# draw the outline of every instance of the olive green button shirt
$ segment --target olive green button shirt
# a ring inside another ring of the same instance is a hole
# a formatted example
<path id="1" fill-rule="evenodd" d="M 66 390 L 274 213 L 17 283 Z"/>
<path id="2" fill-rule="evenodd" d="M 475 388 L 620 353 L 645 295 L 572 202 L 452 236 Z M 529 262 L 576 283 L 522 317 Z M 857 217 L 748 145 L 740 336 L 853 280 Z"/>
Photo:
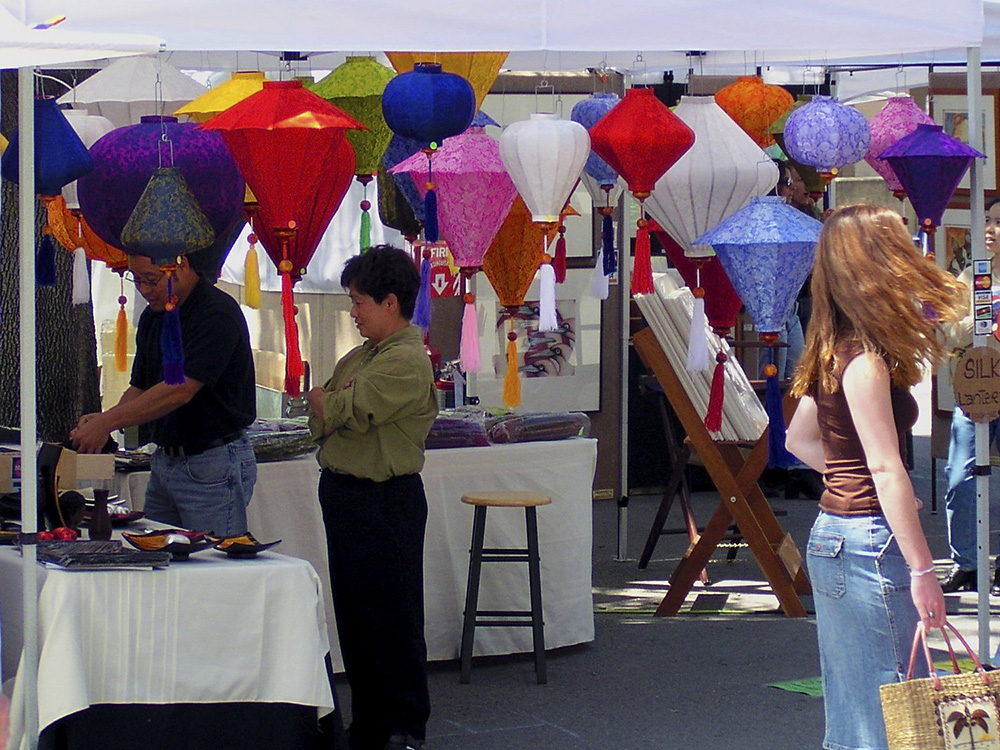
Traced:
<path id="1" fill-rule="evenodd" d="M 323 386 L 328 392 L 323 400 L 323 418 L 311 415 L 308 423 L 314 440 L 321 444 L 317 459 L 322 467 L 334 472 L 378 481 L 419 472 L 424 464 L 424 442 L 438 411 L 432 368 L 424 348 L 421 329 L 411 325 L 375 344 L 367 341 L 346 354 L 337 364 L 331 377 Z"/>

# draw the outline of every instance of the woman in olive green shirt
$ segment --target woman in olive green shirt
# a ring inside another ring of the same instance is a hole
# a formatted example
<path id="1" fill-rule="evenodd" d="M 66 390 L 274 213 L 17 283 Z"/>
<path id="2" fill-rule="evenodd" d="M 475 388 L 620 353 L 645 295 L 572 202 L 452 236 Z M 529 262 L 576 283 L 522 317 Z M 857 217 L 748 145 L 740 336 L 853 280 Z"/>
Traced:
<path id="1" fill-rule="evenodd" d="M 422 747 L 430 708 L 425 668 L 423 588 L 423 545 L 427 506 L 420 474 L 424 459 L 424 442 L 438 411 L 433 376 L 420 329 L 410 324 L 420 280 L 415 265 L 405 252 L 389 246 L 376 246 L 348 261 L 340 279 L 352 298 L 351 315 L 366 341 L 343 357 L 324 386 L 312 389 L 307 396 L 312 412 L 309 428 L 320 447 L 317 458 L 323 470 L 318 491 L 327 537 L 333 599 L 341 648 L 352 697 L 352 720 L 348 731 L 351 750 L 417 750 Z"/>

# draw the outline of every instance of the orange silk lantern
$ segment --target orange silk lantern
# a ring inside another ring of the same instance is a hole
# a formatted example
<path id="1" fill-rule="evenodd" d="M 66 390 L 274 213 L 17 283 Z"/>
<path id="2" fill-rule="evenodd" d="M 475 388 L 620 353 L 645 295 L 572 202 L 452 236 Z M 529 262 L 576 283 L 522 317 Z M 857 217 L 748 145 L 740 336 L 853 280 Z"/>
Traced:
<path id="1" fill-rule="evenodd" d="M 763 149 L 775 142 L 774 135 L 768 132 L 771 125 L 786 111 L 793 106 L 795 100 L 790 92 L 780 86 L 765 83 L 760 76 L 742 76 L 734 83 L 719 90 L 715 95 L 716 102 Z"/>

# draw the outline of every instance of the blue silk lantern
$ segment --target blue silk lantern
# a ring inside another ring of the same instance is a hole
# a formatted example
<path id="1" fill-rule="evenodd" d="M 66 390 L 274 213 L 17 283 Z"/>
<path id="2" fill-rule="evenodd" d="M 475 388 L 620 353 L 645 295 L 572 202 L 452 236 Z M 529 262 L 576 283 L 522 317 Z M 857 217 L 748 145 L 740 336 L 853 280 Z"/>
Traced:
<path id="1" fill-rule="evenodd" d="M 48 208 L 49 203 L 61 194 L 62 188 L 93 169 L 94 162 L 86 146 L 60 110 L 55 97 L 39 97 L 34 100 L 35 118 L 34 149 L 34 192 L 39 195 Z M 50 228 L 46 224 L 36 256 L 36 283 L 41 286 L 54 286 L 56 282 L 55 273 L 55 242 Z M 19 145 L 19 132 L 15 130 L 0 162 L 0 175 L 11 182 L 18 183 L 20 178 L 18 157 Z"/>
<path id="2" fill-rule="evenodd" d="M 756 326 L 762 340 L 773 345 L 791 312 L 798 293 L 813 266 L 816 245 L 822 225 L 775 195 L 753 198 L 750 203 L 695 240 L 695 244 L 711 245 Z M 787 467 L 793 459 L 784 448 L 785 429 L 781 395 L 776 373 L 777 369 L 772 362 L 765 367 L 767 378 L 766 407 L 769 417 L 769 467 Z"/>
<path id="3" fill-rule="evenodd" d="M 815 96 L 812 100 L 795 109 L 786 120 L 783 133 L 785 149 L 792 159 L 815 168 L 826 180 L 832 179 L 840 168 L 858 162 L 864 158 L 870 145 L 870 130 L 864 116 L 855 108 L 842 104 L 832 97 Z"/>
<path id="4" fill-rule="evenodd" d="M 899 180 L 917 213 L 921 229 L 927 234 L 933 233 L 936 226 L 940 225 L 944 211 L 974 158 L 986 158 L 984 154 L 970 147 L 961 141 L 944 133 L 941 125 L 921 123 L 909 134 L 883 150 L 878 157 L 888 162 Z"/>
<path id="5" fill-rule="evenodd" d="M 436 195 L 433 184 L 431 156 L 445 138 L 463 133 L 470 125 L 477 110 L 476 96 L 471 84 L 464 78 L 456 74 L 443 72 L 441 64 L 419 62 L 411 72 L 401 74 L 389 81 L 382 95 L 383 116 L 390 129 L 397 135 L 412 139 L 428 155 L 428 188 L 424 198 L 425 212 L 425 239 L 429 242 L 438 242 L 438 230 L 436 216 Z"/>

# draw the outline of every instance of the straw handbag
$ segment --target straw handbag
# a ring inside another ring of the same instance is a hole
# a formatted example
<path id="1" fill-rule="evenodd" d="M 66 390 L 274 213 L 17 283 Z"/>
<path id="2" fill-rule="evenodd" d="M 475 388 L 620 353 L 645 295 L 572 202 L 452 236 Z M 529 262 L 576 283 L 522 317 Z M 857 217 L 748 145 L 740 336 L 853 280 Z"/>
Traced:
<path id="1" fill-rule="evenodd" d="M 998 724 L 1000 692 L 1000 672 L 987 672 L 959 632 L 949 623 L 942 629 L 955 674 L 938 676 L 932 664 L 924 624 L 919 622 L 916 630 L 906 681 L 880 686 L 880 696 L 887 733 L 889 750 L 1000 750 L 1000 728 Z M 958 638 L 976 665 L 975 671 L 960 675 L 957 660 L 948 635 L 948 629 Z M 931 677 L 919 679 L 912 679 L 917 652 L 922 645 Z"/>

